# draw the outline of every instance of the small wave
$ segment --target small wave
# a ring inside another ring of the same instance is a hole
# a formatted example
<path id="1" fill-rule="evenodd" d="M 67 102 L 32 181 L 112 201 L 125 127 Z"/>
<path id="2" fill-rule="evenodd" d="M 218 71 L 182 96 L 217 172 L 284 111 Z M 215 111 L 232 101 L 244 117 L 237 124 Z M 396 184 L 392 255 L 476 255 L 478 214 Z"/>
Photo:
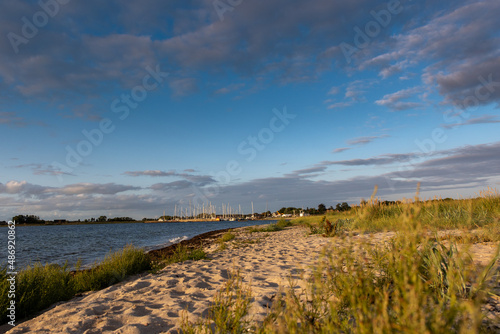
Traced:
<path id="1" fill-rule="evenodd" d="M 181 236 L 183 237 L 178 237 L 171 239 L 169 239 L 169 241 L 171 244 L 175 244 L 188 239 L 188 236 Z"/>

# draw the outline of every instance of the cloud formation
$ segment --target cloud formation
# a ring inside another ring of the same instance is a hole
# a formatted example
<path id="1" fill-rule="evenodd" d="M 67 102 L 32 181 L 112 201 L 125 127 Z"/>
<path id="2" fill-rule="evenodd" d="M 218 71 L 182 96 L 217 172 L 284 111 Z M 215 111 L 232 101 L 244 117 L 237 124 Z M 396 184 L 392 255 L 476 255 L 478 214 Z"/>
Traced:
<path id="1" fill-rule="evenodd" d="M 347 142 L 350 145 L 364 145 L 373 142 L 373 141 L 379 139 L 386 138 L 389 136 L 387 135 L 381 135 L 379 136 L 372 136 L 360 137 L 352 139 Z"/>
<path id="2" fill-rule="evenodd" d="M 421 92 L 421 87 L 414 87 L 412 88 L 405 89 L 397 92 L 385 95 L 382 99 L 375 101 L 376 104 L 387 107 L 393 111 L 401 111 L 405 110 L 418 108 L 422 106 L 422 103 L 418 102 L 402 101 L 403 100 L 412 97 L 417 93 Z"/>
<path id="3" fill-rule="evenodd" d="M 495 143 L 461 147 L 437 152 L 433 156 L 418 154 L 388 154 L 366 159 L 359 159 L 323 162 L 309 168 L 299 170 L 281 177 L 260 178 L 236 184 L 222 185 L 205 192 L 204 186 L 193 189 L 207 195 L 203 199 L 217 203 L 229 199 L 234 204 L 241 204 L 247 207 L 251 201 L 262 211 L 266 202 L 272 202 L 276 206 L 315 206 L 320 203 L 331 205 L 345 201 L 356 203 L 362 198 L 369 197 L 374 186 L 378 185 L 380 197 L 387 199 L 396 199 L 413 196 L 417 183 L 421 183 L 423 195 L 440 194 L 447 196 L 459 189 L 466 189 L 490 186 L 500 180 L 500 141 Z M 67 215 L 80 214 L 84 212 L 99 212 L 108 211 L 114 214 L 133 214 L 137 216 L 147 216 L 156 211 L 161 212 L 165 208 L 201 198 L 193 191 L 192 182 L 185 180 L 166 183 L 157 183 L 145 188 L 110 183 L 104 184 L 81 183 L 60 187 L 48 187 L 29 183 L 25 181 L 10 181 L 4 184 L 0 182 L 0 193 L 4 206 L 0 205 L 0 212 L 6 213 L 5 207 L 18 208 L 32 212 L 49 213 L 55 208 Z M 392 164 L 397 167 L 377 175 L 360 175 L 344 180 L 312 180 L 317 174 L 327 171 L 327 167 L 336 165 L 359 166 L 388 166 Z M 149 189 L 150 193 L 137 194 Z M 296 197 L 298 190 L 301 195 Z"/>
<path id="4" fill-rule="evenodd" d="M 492 115 L 484 115 L 482 116 L 481 116 L 469 119 L 463 122 L 448 124 L 442 124 L 441 127 L 448 129 L 470 125 L 483 124 L 491 124 L 500 123 L 500 119 L 496 116 Z"/>
<path id="5" fill-rule="evenodd" d="M 206 175 L 200 175 L 192 174 L 187 172 L 181 173 L 174 171 L 147 170 L 143 171 L 127 171 L 122 174 L 134 177 L 144 176 L 155 177 L 177 177 L 182 178 L 188 181 L 199 186 L 203 186 L 215 182 L 215 180 L 212 176 Z"/>

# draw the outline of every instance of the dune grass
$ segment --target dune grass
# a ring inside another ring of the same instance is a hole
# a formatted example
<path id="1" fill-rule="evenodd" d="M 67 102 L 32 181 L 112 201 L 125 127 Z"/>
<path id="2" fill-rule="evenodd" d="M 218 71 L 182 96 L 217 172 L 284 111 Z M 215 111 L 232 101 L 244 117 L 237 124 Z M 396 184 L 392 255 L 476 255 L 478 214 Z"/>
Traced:
<path id="1" fill-rule="evenodd" d="M 74 272 L 69 270 L 68 265 L 62 266 L 51 264 L 36 263 L 20 270 L 16 276 L 16 317 L 20 319 L 31 316 L 57 302 L 69 300 L 79 293 L 95 290 L 99 290 L 124 280 L 130 276 L 150 270 L 159 270 L 169 264 L 189 260 L 197 260 L 206 258 L 206 254 L 201 248 L 189 249 L 184 246 L 179 245 L 173 254 L 158 262 L 153 262 L 147 253 L 142 249 L 130 245 L 119 251 L 108 254 L 102 262 L 95 263 L 91 268 Z M 7 323 L 7 306 L 10 301 L 8 297 L 9 284 L 7 280 L 8 277 L 6 267 L 0 270 L 0 309 L 1 323 Z"/>
<path id="2" fill-rule="evenodd" d="M 494 332 L 483 307 L 488 297 L 492 295 L 492 284 L 498 283 L 497 262 L 500 258 L 499 250 L 486 268 L 477 268 L 465 250 L 459 250 L 456 244 L 490 241 L 499 241 L 500 197 L 497 192 L 490 189 L 477 198 L 464 200 L 409 201 L 388 205 L 373 200 L 346 213 L 329 214 L 324 217 L 307 217 L 298 219 L 294 222 L 313 229 L 318 233 L 327 236 L 338 235 L 342 230 L 368 232 L 393 230 L 397 236 L 383 244 L 357 244 L 346 238 L 347 246 L 326 248 L 322 257 L 310 276 L 301 278 L 306 280 L 307 289 L 301 292 L 289 287 L 284 297 L 279 292 L 266 320 L 262 323 L 250 323 L 248 318 L 244 316 L 249 311 L 248 294 L 241 294 L 249 288 L 235 283 L 231 277 L 226 286 L 225 296 L 230 296 L 232 308 L 222 306 L 228 301 L 218 297 L 214 299 L 212 310 L 218 310 L 217 323 L 213 315 L 194 324 L 184 321 L 182 329 L 187 333 L 253 332 L 258 333 L 483 333 Z M 447 234 L 439 238 L 428 232 L 454 228 L 466 233 L 475 228 L 474 234 Z M 292 288 L 296 282 L 289 282 Z"/>
<path id="3" fill-rule="evenodd" d="M 90 269 L 82 271 L 76 272 L 73 278 L 74 290 L 76 293 L 93 290 L 99 290 L 124 280 L 128 276 L 140 273 L 147 270 L 151 269 L 151 264 L 148 255 L 141 249 L 136 248 L 132 246 L 126 246 L 123 250 L 108 254 L 102 262 L 94 264 Z"/>
<path id="4" fill-rule="evenodd" d="M 187 313 L 183 313 L 180 326 L 183 333 L 187 334 L 202 333 L 228 333 L 239 334 L 248 332 L 248 328 L 250 323 L 246 317 L 248 313 L 252 299 L 251 289 L 243 283 L 241 275 L 238 271 L 231 271 L 229 278 L 223 286 L 215 295 L 207 317 L 191 323 L 187 317 Z"/>
<path id="5" fill-rule="evenodd" d="M 284 230 L 287 227 L 295 225 L 295 223 L 289 220 L 284 219 L 280 219 L 279 221 L 273 224 L 266 225 L 262 227 L 251 227 L 246 229 L 247 233 L 264 232 L 275 232 Z"/>
<path id="6" fill-rule="evenodd" d="M 218 249 L 221 250 L 225 250 L 227 247 L 226 242 L 233 240 L 236 238 L 236 235 L 230 231 L 229 231 L 225 233 L 217 240 L 218 246 L 219 244 Z"/>
<path id="7" fill-rule="evenodd" d="M 128 245 L 122 250 L 108 255 L 102 262 L 94 264 L 92 268 L 82 271 L 72 272 L 68 269 L 68 265 L 61 266 L 53 264 L 47 264 L 35 263 L 20 270 L 16 276 L 16 316 L 20 319 L 31 315 L 48 307 L 54 303 L 70 299 L 78 293 L 91 290 L 98 290 L 118 282 L 128 276 L 141 272 L 150 268 L 150 262 L 143 250 Z M 0 273 L 0 304 L 2 321 L 6 323 L 6 306 L 9 302 L 8 295 L 7 272 L 4 268 Z"/>
<path id="8" fill-rule="evenodd" d="M 375 198 L 370 199 L 366 204 L 353 208 L 352 213 L 356 223 L 352 228 L 370 232 L 388 230 L 396 230 L 400 229 L 400 225 L 406 216 L 410 216 L 424 228 L 441 229 L 471 229 L 483 227 L 494 223 L 498 223 L 500 218 L 500 196 L 497 190 L 490 188 L 481 192 L 477 198 L 455 200 L 434 198 L 430 200 L 420 200 L 417 195 L 415 199 L 405 199 L 395 204 L 387 205 Z"/>

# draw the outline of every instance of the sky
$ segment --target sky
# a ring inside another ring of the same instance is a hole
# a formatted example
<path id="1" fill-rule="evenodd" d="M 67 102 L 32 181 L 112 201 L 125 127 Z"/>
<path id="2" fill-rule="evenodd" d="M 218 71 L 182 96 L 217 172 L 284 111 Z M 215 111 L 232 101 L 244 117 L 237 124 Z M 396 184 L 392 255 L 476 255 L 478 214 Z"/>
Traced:
<path id="1" fill-rule="evenodd" d="M 96 1 L 61 0 L 15 1 L 0 0 L 0 220 L 9 220 L 17 214 L 33 214 L 45 219 L 82 219 L 104 215 L 109 217 L 128 216 L 137 219 L 173 214 L 175 208 L 214 204 L 220 214 L 223 203 L 246 212 L 275 211 L 285 206 L 316 207 L 323 202 L 327 207 L 342 202 L 357 204 L 370 196 L 377 185 L 380 200 L 414 198 L 419 182 L 421 198 L 445 197 L 462 198 L 474 197 L 489 187 L 500 188 L 500 162 L 500 2 L 496 0 L 475 1 L 271 0 Z"/>

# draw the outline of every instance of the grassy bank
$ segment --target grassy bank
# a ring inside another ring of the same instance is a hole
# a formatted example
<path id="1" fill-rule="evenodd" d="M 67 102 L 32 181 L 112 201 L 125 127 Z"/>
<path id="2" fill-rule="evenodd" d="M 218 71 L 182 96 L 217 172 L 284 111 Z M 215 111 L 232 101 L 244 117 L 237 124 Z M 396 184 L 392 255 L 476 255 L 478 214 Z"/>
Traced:
<path id="1" fill-rule="evenodd" d="M 405 199 L 389 204 L 373 197 L 367 202 L 355 207 L 348 211 L 328 213 L 324 216 L 315 216 L 299 218 L 292 221 L 296 224 L 321 227 L 324 218 L 333 223 L 338 222 L 343 225 L 342 229 L 351 231 L 366 232 L 397 231 L 405 228 L 404 224 L 417 223 L 423 228 L 432 230 L 461 229 L 469 230 L 473 229 L 491 227 L 500 222 L 500 196 L 497 190 L 489 189 L 482 192 L 475 198 L 455 200 L 449 199 L 434 199 L 422 200 L 417 197 L 413 199 Z"/>
<path id="2" fill-rule="evenodd" d="M 69 270 L 68 266 L 36 263 L 19 271 L 16 277 L 15 299 L 16 303 L 16 316 L 18 320 L 29 317 L 59 301 L 66 301 L 83 292 L 102 289 L 124 280 L 129 276 L 141 273 L 150 270 L 156 272 L 171 263 L 205 258 L 205 254 L 201 248 L 190 249 L 179 244 L 172 254 L 159 259 L 151 257 L 141 249 L 131 246 L 127 246 L 123 250 L 108 254 L 102 262 L 94 264 L 91 268 L 74 272 Z M 10 276 L 5 268 L 0 271 L 0 308 L 1 324 L 8 322 L 7 309 L 10 302 L 8 295 L 10 284 L 7 280 Z"/>
<path id="3" fill-rule="evenodd" d="M 254 323 L 248 317 L 250 302 L 254 297 L 238 275 L 233 275 L 216 296 L 207 318 L 191 324 L 184 318 L 182 330 L 187 333 L 251 332 L 262 333 L 486 333 L 495 332 L 500 322 L 498 315 L 488 317 L 484 306 L 493 293 L 492 287 L 498 284 L 498 251 L 488 266 L 479 269 L 471 260 L 462 244 L 499 240 L 500 198 L 497 192 L 489 190 L 476 199 L 423 201 L 416 199 L 387 205 L 373 198 L 367 203 L 348 212 L 330 214 L 323 217 L 307 217 L 295 220 L 295 224 L 302 224 L 308 233 L 322 234 L 326 237 L 344 237 L 350 234 L 392 230 L 397 235 L 385 244 L 355 243 L 349 238 L 345 238 L 345 247 L 327 248 L 310 277 L 302 277 L 308 288 L 304 291 L 298 291 L 292 288 L 280 287 L 284 294 L 278 293 L 268 316 L 263 323 Z M 450 234 L 440 238 L 431 232 L 443 229 L 459 229 L 460 235 Z M 290 286 L 297 286 L 296 282 L 291 281 Z"/>

